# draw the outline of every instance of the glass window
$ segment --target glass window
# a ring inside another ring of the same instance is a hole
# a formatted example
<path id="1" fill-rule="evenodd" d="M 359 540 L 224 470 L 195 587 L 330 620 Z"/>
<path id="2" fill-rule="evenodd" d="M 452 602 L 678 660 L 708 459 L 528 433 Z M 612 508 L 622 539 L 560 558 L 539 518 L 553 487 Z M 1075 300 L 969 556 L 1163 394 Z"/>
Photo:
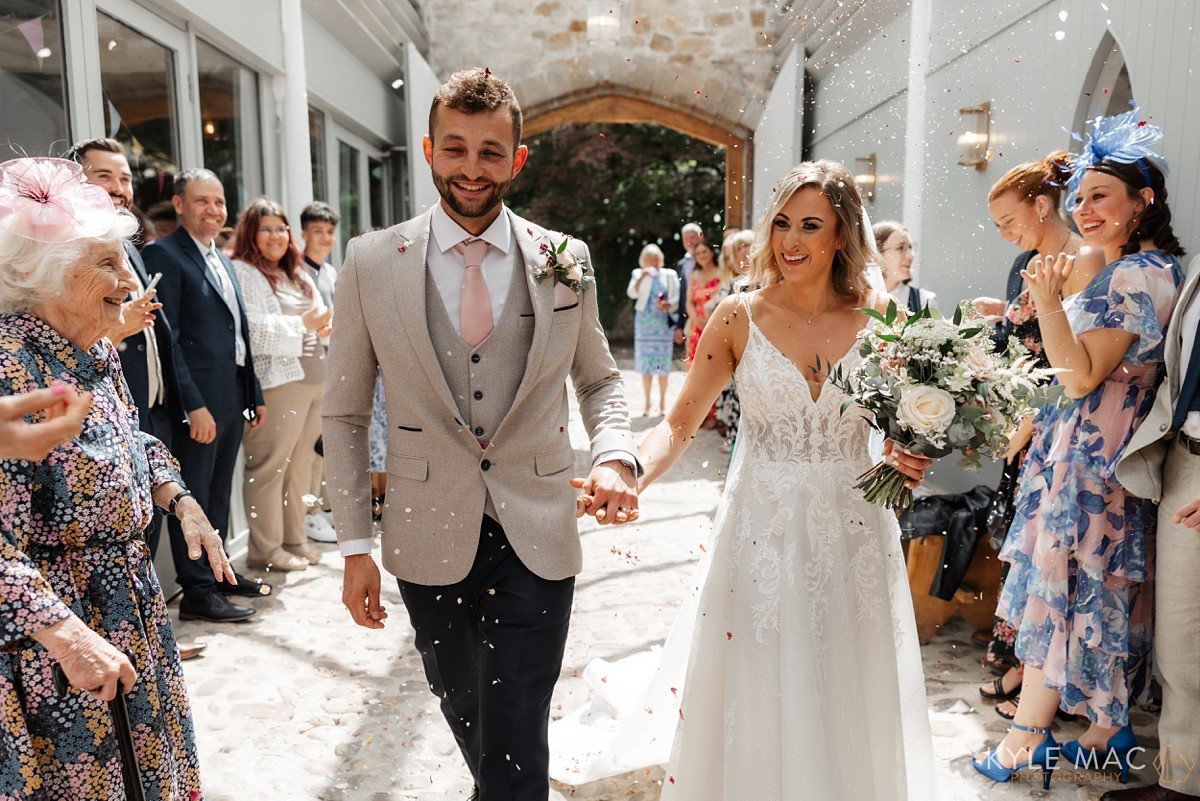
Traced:
<path id="1" fill-rule="evenodd" d="M 58 0 L 0 0 L 0 120 L 4 121 L 0 127 L 0 161 L 22 152 L 32 155 L 60 155 L 69 147 L 62 28 Z"/>
<path id="2" fill-rule="evenodd" d="M 105 134 L 123 142 L 132 168 L 135 205 L 152 216 L 173 217 L 170 202 L 172 179 L 179 167 L 175 85 L 175 58 L 172 50 L 102 12 L 97 13 Z"/>
<path id="3" fill-rule="evenodd" d="M 368 158 L 368 184 L 370 208 L 369 207 L 370 225 L 372 230 L 378 230 L 385 227 L 385 194 L 384 190 L 386 174 L 385 165 L 380 159 Z"/>
<path id="4" fill-rule="evenodd" d="M 322 112 L 309 106 L 308 113 L 310 148 L 310 157 L 312 173 L 312 191 L 315 199 L 328 202 L 328 190 L 326 174 L 325 143 L 325 116 Z"/>
<path id="5" fill-rule="evenodd" d="M 235 222 L 238 211 L 263 192 L 263 172 L 259 109 L 258 77 L 256 73 L 204 41 L 197 40 L 197 56 L 204 166 L 216 173 L 224 186 L 230 226 Z"/>
<path id="6" fill-rule="evenodd" d="M 338 144 L 339 162 L 338 184 L 339 188 L 339 210 L 341 217 L 340 226 L 342 251 L 344 254 L 346 245 L 351 238 L 361 233 L 360 213 L 361 191 L 358 171 L 360 154 L 357 149 L 339 140 Z"/>

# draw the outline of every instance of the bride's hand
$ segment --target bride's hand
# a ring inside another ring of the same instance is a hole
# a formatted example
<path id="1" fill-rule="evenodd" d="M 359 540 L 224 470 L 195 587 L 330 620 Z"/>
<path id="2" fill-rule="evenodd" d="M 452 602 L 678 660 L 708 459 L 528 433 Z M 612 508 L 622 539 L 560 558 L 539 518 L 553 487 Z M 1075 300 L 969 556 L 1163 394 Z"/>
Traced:
<path id="1" fill-rule="evenodd" d="M 923 481 L 925 472 L 932 464 L 933 460 L 927 456 L 911 453 L 895 443 L 891 439 L 887 439 L 884 444 L 883 455 L 884 461 L 909 478 L 905 485 L 910 489 L 916 489 Z"/>

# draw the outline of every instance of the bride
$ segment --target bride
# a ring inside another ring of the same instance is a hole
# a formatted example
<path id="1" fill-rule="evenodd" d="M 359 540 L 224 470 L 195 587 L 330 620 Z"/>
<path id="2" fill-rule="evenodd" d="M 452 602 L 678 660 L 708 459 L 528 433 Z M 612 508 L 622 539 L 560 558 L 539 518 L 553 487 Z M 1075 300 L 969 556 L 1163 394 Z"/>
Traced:
<path id="1" fill-rule="evenodd" d="M 854 340 L 867 319 L 858 309 L 866 304 L 885 308 L 887 298 L 870 289 L 866 275 L 872 252 L 854 179 L 842 164 L 819 161 L 800 164 L 782 180 L 757 233 L 748 282 L 759 290 L 726 298 L 712 315 L 677 403 L 641 445 L 642 489 L 664 475 L 689 446 L 713 401 L 734 375 L 743 407 L 736 456 L 714 525 L 715 537 L 705 581 L 695 602 L 694 634 L 669 637 L 658 671 L 691 640 L 679 720 L 662 796 L 663 801 L 784 801 L 806 797 L 831 801 L 925 801 L 934 797 L 932 748 L 918 643 L 895 515 L 865 501 L 852 484 L 872 463 L 870 426 L 854 408 L 839 413 L 844 396 L 815 369 L 818 362 L 852 367 L 858 358 Z M 930 461 L 892 448 L 888 442 L 883 453 L 917 484 Z"/>

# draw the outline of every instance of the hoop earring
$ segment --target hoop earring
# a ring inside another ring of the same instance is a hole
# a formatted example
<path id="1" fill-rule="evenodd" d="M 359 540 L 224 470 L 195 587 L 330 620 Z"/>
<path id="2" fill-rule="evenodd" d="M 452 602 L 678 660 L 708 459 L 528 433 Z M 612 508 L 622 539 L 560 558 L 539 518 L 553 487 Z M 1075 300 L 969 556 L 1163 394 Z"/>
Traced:
<path id="1" fill-rule="evenodd" d="M 1046 221 L 1047 217 L 1045 215 L 1041 215 L 1043 216 L 1040 216 L 1039 221 L 1040 224 L 1044 224 Z"/>

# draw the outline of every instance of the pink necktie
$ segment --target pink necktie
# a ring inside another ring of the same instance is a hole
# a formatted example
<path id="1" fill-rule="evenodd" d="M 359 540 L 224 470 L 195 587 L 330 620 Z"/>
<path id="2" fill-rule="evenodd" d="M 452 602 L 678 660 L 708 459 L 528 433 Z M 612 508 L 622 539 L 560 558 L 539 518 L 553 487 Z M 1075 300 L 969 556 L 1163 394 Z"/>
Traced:
<path id="1" fill-rule="evenodd" d="M 461 338 L 473 348 L 484 341 L 493 329 L 492 307 L 486 282 L 480 266 L 489 246 L 487 242 L 481 240 L 459 242 L 454 248 L 463 257 L 466 267 L 461 288 L 460 320 Z"/>

